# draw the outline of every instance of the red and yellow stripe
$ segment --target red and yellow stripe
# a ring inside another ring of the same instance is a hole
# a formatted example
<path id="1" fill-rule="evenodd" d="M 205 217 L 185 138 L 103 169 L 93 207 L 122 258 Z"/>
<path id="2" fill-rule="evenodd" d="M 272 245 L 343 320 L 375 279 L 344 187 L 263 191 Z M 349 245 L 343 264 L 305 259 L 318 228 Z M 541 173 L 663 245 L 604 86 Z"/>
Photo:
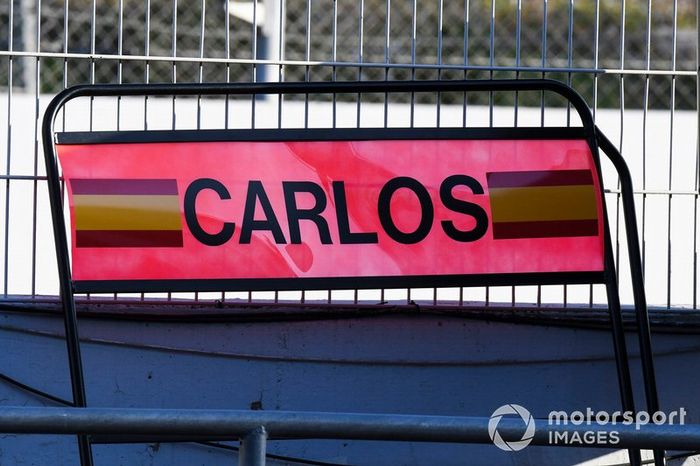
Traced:
<path id="1" fill-rule="evenodd" d="M 550 170 L 539 171 L 495 172 L 487 173 L 487 181 L 491 206 L 494 239 L 540 238 L 547 237 L 598 236 L 598 209 L 595 188 L 591 171 L 587 170 Z"/>
<path id="2" fill-rule="evenodd" d="M 76 237 L 76 247 L 183 247 L 182 228 L 176 179 L 71 179 Z"/>

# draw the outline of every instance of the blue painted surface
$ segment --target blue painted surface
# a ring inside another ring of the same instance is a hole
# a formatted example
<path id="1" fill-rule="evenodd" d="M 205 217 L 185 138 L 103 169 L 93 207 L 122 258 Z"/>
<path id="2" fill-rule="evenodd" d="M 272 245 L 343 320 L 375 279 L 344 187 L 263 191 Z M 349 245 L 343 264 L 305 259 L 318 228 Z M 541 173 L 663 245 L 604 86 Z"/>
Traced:
<path id="1" fill-rule="evenodd" d="M 610 333 L 605 331 L 489 322 L 440 316 L 390 316 L 374 318 L 294 322 L 206 324 L 145 323 L 82 319 L 80 327 L 89 405 L 113 407 L 213 408 L 401 413 L 488 416 L 503 403 L 520 403 L 538 417 L 546 417 L 551 410 L 618 410 L 619 400 Z M 350 465 L 572 464 L 604 454 L 606 450 L 529 447 L 519 453 L 503 453 L 492 445 L 460 445 L 311 440 L 269 442 L 270 453 Z M 61 320 L 53 317 L 0 313 L 0 343 L 3 356 L 0 371 L 27 384 L 65 398 L 71 398 Z M 654 338 L 662 408 L 671 410 L 683 406 L 689 411 L 687 422 L 700 422 L 696 382 L 700 371 L 700 336 L 662 333 Z M 235 465 L 235 453 L 188 443 L 179 444 L 95 445 L 96 465 Z M 0 436 L 0 464 L 71 465 L 78 461 L 73 437 Z M 4 405 L 42 405 L 41 399 L 0 382 L 0 402 Z M 643 401 L 637 358 L 632 360 L 639 407 Z M 631 335 L 630 348 L 637 348 Z"/>

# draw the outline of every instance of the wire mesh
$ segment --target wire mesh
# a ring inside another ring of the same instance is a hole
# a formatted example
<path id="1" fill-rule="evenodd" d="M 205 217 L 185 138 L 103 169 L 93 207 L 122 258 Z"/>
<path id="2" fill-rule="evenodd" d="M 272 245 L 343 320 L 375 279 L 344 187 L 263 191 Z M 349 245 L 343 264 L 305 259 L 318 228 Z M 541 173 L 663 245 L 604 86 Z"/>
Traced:
<path id="1" fill-rule="evenodd" d="M 588 101 L 598 124 L 618 145 L 631 167 L 636 188 L 649 300 L 653 306 L 697 308 L 698 286 L 697 240 L 698 208 L 696 2 L 688 0 L 641 1 L 609 0 L 544 0 L 540 1 L 468 0 L 461 2 L 406 0 L 268 0 L 257 2 L 202 0 L 198 2 L 113 0 L 8 0 L 0 6 L 0 75 L 2 115 L 0 138 L 5 164 L 0 193 L 2 252 L 2 297 L 6 300 L 33 300 L 56 295 L 58 289 L 43 165 L 39 161 L 38 123 L 45 105 L 63 87 L 87 83 L 293 81 L 518 78 L 546 77 L 570 83 Z M 381 95 L 293 96 L 263 99 L 98 99 L 72 103 L 63 112 L 56 128 L 68 130 L 267 127 L 572 125 L 570 110 L 561 101 L 536 93 L 473 95 L 447 93 L 439 95 Z M 171 296 L 166 298 L 319 301 L 410 301 L 580 305 L 589 306 L 604 302 L 604 291 L 589 286 L 547 287 L 476 289 L 365 290 L 301 292 L 229 293 Z M 607 168 L 605 175 L 609 216 L 617 258 L 625 258 L 619 192 L 613 172 Z M 622 301 L 632 302 L 625 262 L 620 265 Z M 163 298 L 159 295 L 140 295 L 142 299 Z"/>

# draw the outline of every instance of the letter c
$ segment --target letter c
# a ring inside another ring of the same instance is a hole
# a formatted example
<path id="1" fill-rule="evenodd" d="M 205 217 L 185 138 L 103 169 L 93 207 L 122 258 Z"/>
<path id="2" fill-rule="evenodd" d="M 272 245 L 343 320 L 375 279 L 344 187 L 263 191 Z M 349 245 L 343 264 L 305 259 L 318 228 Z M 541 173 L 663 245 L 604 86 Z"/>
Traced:
<path id="1" fill-rule="evenodd" d="M 224 222 L 221 230 L 215 234 L 207 233 L 201 226 L 198 221 L 195 208 L 197 196 L 201 190 L 210 189 L 216 192 L 222 200 L 227 199 L 231 199 L 231 195 L 223 184 L 216 180 L 208 178 L 200 178 L 192 182 L 187 188 L 184 199 L 184 207 L 185 219 L 188 227 L 194 237 L 203 244 L 210 246 L 219 246 L 227 242 L 232 237 L 235 230 L 235 223 L 231 222 Z"/>

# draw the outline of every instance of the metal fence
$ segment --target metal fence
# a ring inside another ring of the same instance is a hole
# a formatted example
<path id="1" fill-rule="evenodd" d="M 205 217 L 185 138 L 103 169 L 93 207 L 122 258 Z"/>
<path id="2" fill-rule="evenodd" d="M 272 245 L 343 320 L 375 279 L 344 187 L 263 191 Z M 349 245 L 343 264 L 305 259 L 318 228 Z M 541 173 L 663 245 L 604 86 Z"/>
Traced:
<path id="1" fill-rule="evenodd" d="M 650 304 L 666 308 L 685 306 L 696 309 L 699 285 L 697 254 L 698 208 L 696 2 L 688 0 L 541 0 L 466 0 L 459 2 L 404 0 L 266 0 L 260 3 L 208 0 L 198 2 L 111 0 L 10 0 L 0 6 L 0 77 L 2 116 L 0 130 L 4 159 L 0 198 L 1 222 L 2 293 L 5 300 L 32 301 L 56 294 L 58 289 L 38 131 L 43 108 L 58 89 L 81 83 L 378 80 L 548 77 L 570 83 L 583 95 L 593 110 L 598 124 L 618 146 L 632 168 L 635 183 Z M 575 125 L 563 103 L 537 94 L 449 95 L 410 95 L 387 98 L 383 95 L 299 96 L 262 100 L 91 100 L 68 108 L 58 123 L 62 129 L 145 129 L 198 127 Z M 604 290 L 585 286 L 473 289 L 372 290 L 236 293 L 174 296 L 185 299 L 268 300 L 343 302 L 409 301 L 594 305 L 605 301 Z M 616 180 L 606 171 L 610 222 L 620 258 L 624 258 L 619 196 Z M 632 302 L 628 276 L 620 275 L 623 302 Z M 147 295 L 145 299 L 173 296 Z"/>

